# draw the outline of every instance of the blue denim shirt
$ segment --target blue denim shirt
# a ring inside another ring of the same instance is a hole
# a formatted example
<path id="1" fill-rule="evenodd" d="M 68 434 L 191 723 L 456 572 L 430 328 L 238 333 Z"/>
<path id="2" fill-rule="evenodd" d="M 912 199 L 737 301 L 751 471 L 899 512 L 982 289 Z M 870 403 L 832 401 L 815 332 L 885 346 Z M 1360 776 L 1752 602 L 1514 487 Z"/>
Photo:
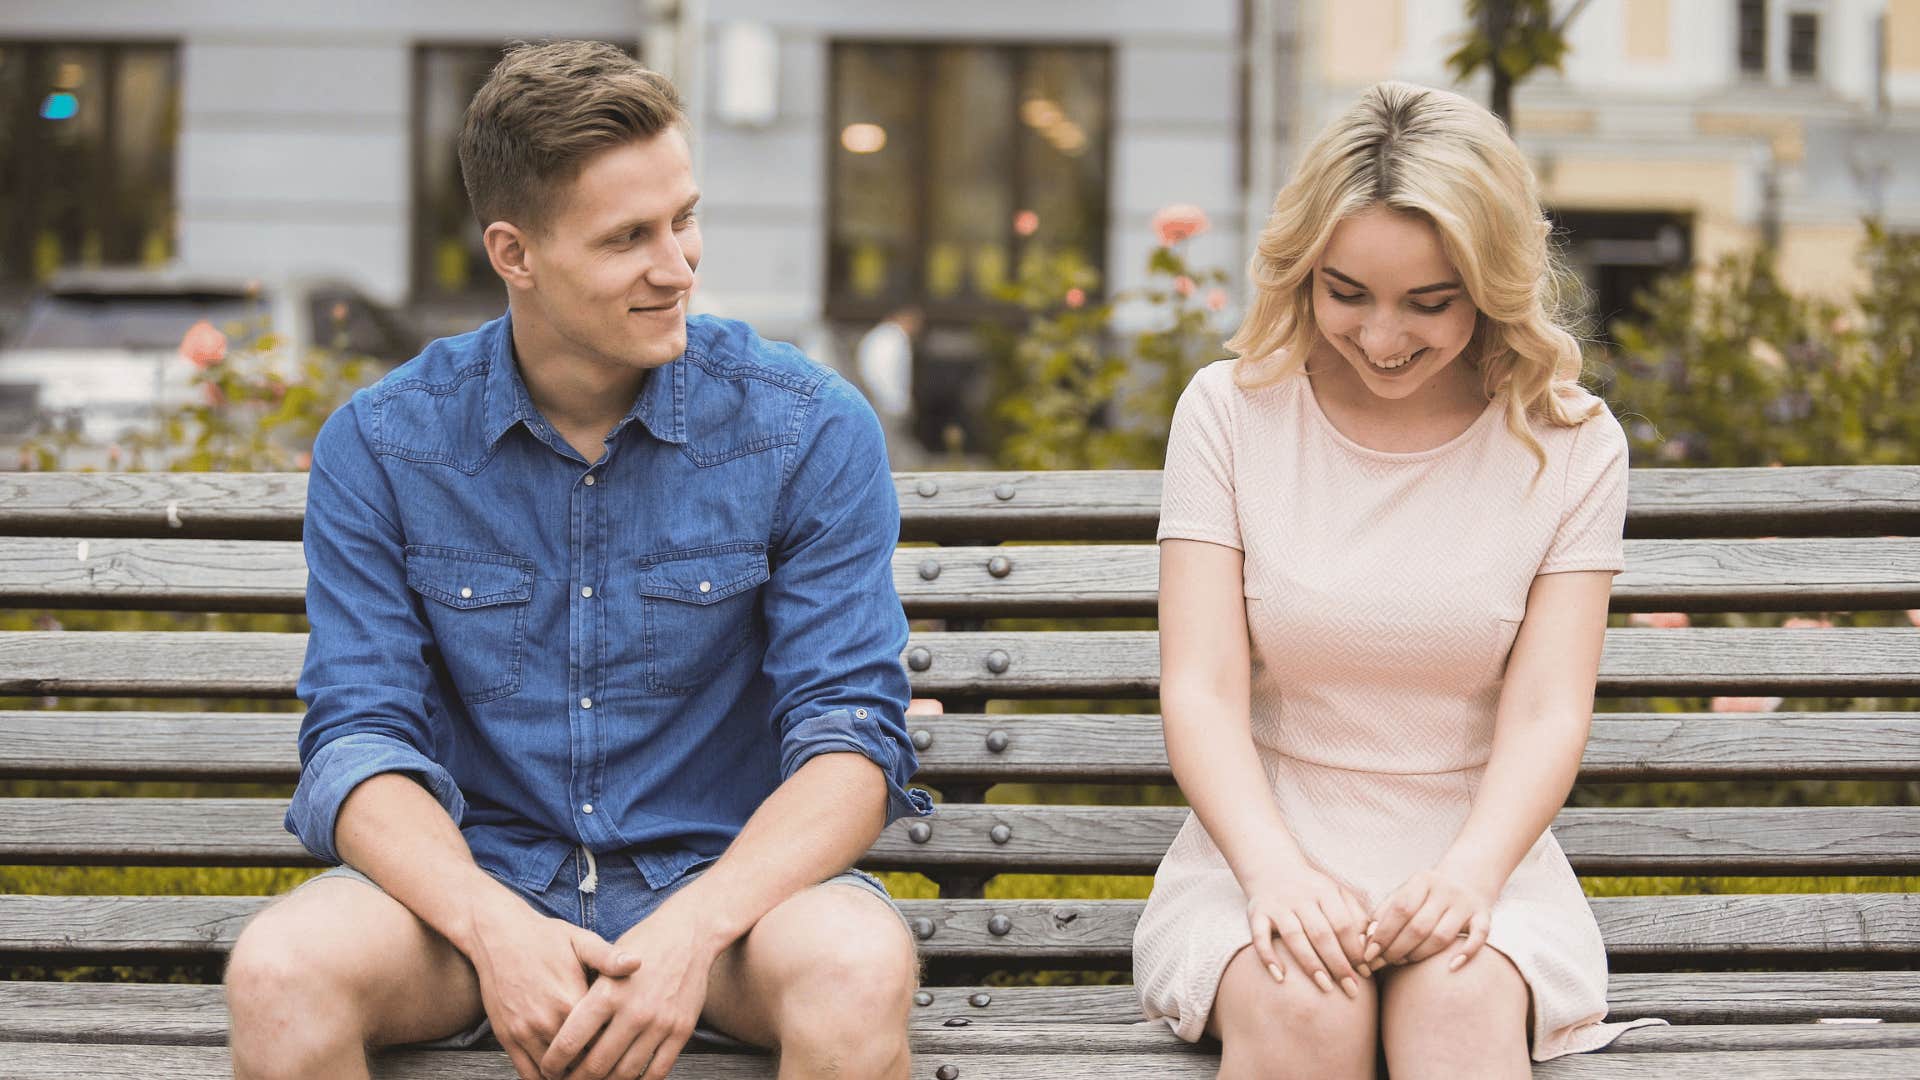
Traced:
<path id="1" fill-rule="evenodd" d="M 904 786 L 918 765 L 902 720 L 910 689 L 900 662 L 908 627 L 890 575 L 899 515 L 880 428 L 868 404 L 839 376 L 734 321 L 692 317 L 684 356 L 652 372 L 597 463 L 584 460 L 534 408 L 519 373 L 506 316 L 463 336 L 440 340 L 333 414 L 314 445 L 304 538 L 312 631 L 297 691 L 308 707 L 300 731 L 301 776 L 285 824 L 316 857 L 339 862 L 333 836 L 339 808 L 355 785 L 381 772 L 410 773 L 442 803 L 484 869 L 533 890 L 546 886 L 574 846 L 629 856 L 654 889 L 719 856 L 774 787 L 818 753 L 851 751 L 877 762 L 888 780 L 888 820 L 931 813 L 928 794 Z"/>

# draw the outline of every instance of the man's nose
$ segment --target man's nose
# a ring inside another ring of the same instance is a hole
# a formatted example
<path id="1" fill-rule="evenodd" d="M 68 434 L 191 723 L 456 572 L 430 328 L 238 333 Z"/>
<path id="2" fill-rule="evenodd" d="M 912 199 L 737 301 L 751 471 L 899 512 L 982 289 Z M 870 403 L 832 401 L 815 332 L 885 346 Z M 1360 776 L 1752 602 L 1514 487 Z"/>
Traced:
<path id="1" fill-rule="evenodd" d="M 657 288 L 684 291 L 692 287 L 694 276 L 694 270 L 678 238 L 668 236 L 659 255 L 646 275 L 647 282 Z"/>

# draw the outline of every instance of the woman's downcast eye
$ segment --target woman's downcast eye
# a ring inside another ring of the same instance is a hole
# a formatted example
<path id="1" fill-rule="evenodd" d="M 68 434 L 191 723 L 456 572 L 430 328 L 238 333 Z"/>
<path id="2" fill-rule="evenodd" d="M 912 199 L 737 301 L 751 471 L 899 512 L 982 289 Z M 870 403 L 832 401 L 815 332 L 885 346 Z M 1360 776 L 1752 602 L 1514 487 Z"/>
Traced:
<path id="1" fill-rule="evenodd" d="M 1438 314 L 1447 310 L 1454 303 L 1451 298 L 1436 305 L 1426 305 L 1415 302 L 1409 304 L 1414 310 L 1427 314 Z M 1342 293 L 1329 288 L 1328 293 L 1329 297 L 1339 302 L 1349 304 L 1356 304 L 1364 301 L 1364 293 Z"/>

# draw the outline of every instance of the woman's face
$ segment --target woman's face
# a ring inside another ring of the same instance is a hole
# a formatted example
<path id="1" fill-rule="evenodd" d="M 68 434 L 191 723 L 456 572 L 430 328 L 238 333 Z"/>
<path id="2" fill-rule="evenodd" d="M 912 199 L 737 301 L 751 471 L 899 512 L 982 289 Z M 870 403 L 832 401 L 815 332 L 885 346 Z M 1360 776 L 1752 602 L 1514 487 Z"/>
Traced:
<path id="1" fill-rule="evenodd" d="M 1453 366 L 1472 336 L 1478 313 L 1442 247 L 1436 228 L 1425 218 L 1376 206 L 1348 217 L 1337 225 L 1313 272 L 1313 310 L 1317 326 L 1327 343 L 1352 367 L 1368 390 L 1380 398 L 1403 399 L 1431 385 Z"/>

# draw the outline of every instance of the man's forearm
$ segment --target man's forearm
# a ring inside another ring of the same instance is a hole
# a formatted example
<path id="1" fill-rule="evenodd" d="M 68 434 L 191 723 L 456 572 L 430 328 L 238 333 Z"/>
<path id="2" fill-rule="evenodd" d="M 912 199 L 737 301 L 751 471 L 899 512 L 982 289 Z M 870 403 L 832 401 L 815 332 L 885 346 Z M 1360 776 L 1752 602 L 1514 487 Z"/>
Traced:
<path id="1" fill-rule="evenodd" d="M 743 936 L 765 915 L 789 897 L 851 866 L 879 837 L 886 811 L 887 787 L 879 766 L 856 752 L 834 752 L 810 758 L 762 803 L 718 862 L 669 901 L 701 913 L 711 948 L 718 952 Z"/>
<path id="2" fill-rule="evenodd" d="M 349 794 L 339 812 L 335 828 L 335 846 L 344 861 L 379 884 L 391 896 L 470 956 L 476 917 L 495 904 L 521 904 L 514 894 L 478 867 L 464 839 L 445 809 L 424 788 L 402 773 L 381 773 L 359 784 Z"/>

